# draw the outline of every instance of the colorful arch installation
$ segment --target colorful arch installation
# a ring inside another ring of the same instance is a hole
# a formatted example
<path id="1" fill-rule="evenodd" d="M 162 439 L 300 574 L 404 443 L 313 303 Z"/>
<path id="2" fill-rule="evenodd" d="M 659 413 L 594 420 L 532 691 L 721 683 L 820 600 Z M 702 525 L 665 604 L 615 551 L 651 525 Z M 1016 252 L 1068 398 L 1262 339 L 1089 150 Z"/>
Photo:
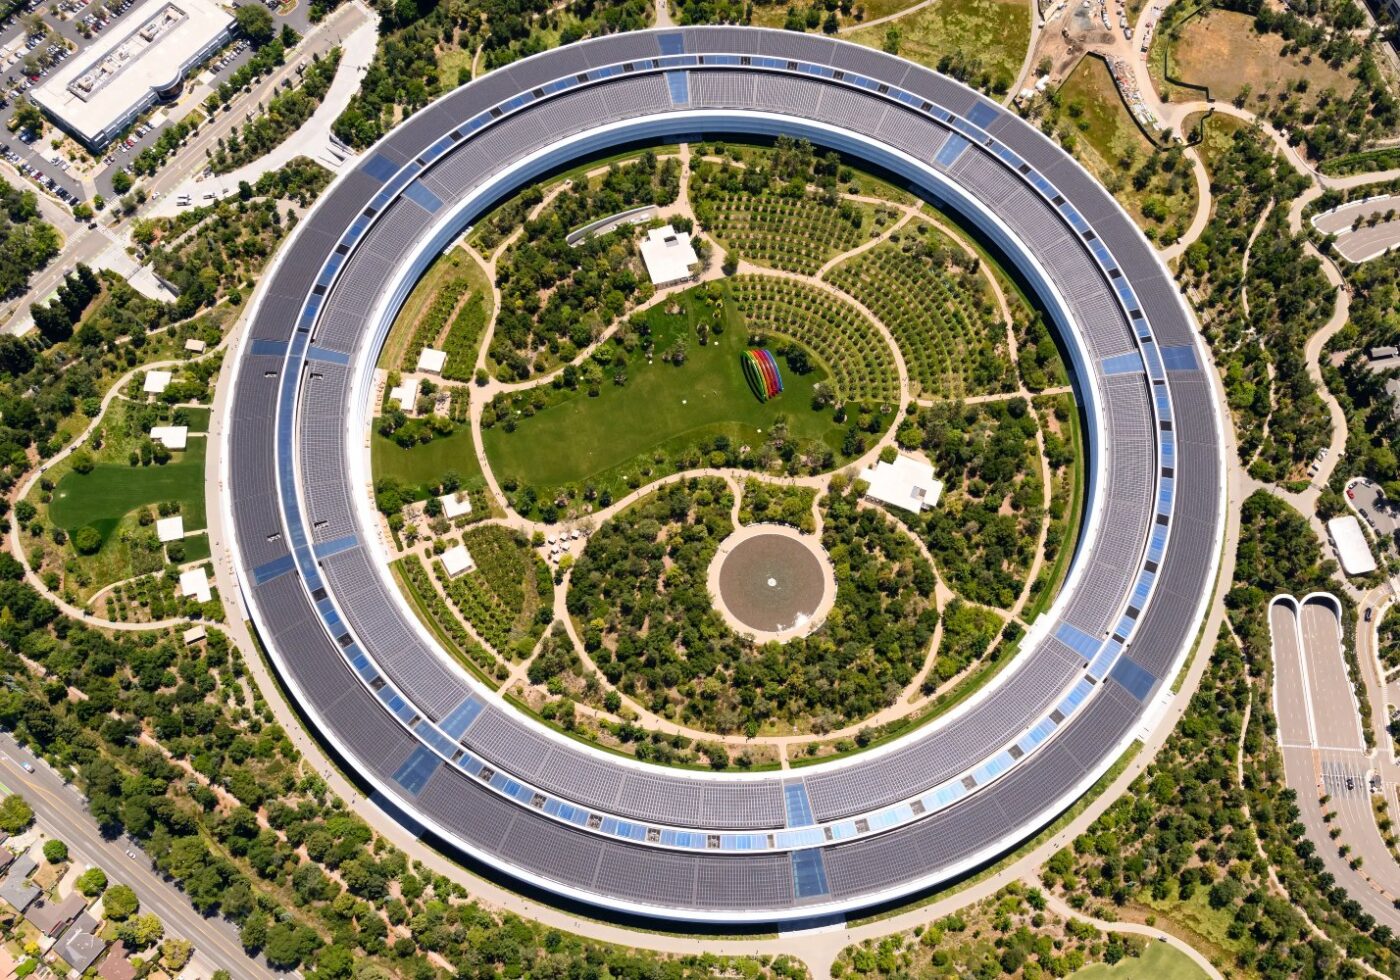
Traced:
<path id="1" fill-rule="evenodd" d="M 768 349 L 750 349 L 740 356 L 746 378 L 755 395 L 762 403 L 782 393 L 783 385 L 777 361 Z"/>

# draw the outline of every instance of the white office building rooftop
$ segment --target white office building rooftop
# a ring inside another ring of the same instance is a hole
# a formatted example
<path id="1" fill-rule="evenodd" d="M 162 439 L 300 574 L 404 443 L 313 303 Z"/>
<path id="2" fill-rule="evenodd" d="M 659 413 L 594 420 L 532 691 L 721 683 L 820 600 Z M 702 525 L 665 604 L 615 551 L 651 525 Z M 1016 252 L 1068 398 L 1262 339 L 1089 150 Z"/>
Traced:
<path id="1" fill-rule="evenodd" d="M 428 347 L 424 347 L 421 351 L 417 363 L 417 371 L 423 373 L 441 374 L 446 360 L 446 352 Z"/>
<path id="2" fill-rule="evenodd" d="M 470 497 L 464 490 L 439 497 L 443 510 L 443 515 L 449 519 L 453 519 L 471 514 L 472 508 Z"/>
<path id="3" fill-rule="evenodd" d="M 213 598 L 206 569 L 202 566 L 182 573 L 179 580 L 181 596 L 193 597 L 202 603 L 208 602 Z"/>
<path id="4" fill-rule="evenodd" d="M 464 545 L 457 545 L 444 552 L 441 558 L 444 568 L 449 577 L 456 577 L 475 568 L 475 563 L 468 550 Z"/>
<path id="5" fill-rule="evenodd" d="M 232 33 L 234 18 L 213 0 L 145 0 L 72 58 L 32 93 L 33 100 L 62 126 L 90 148 L 100 149 L 126 128 L 150 105 L 177 92 L 186 72 L 222 44 Z"/>
<path id="6" fill-rule="evenodd" d="M 893 463 L 880 462 L 862 471 L 859 478 L 868 484 L 867 497 L 916 513 L 925 508 L 935 506 L 940 498 L 943 484 L 935 478 L 932 465 L 917 458 L 900 454 Z"/>
<path id="7" fill-rule="evenodd" d="M 649 278 L 654 285 L 661 286 L 689 279 L 692 275 L 690 267 L 700 261 L 688 234 L 676 231 L 670 224 L 650 231 L 640 245 L 640 250 Z"/>
<path id="8" fill-rule="evenodd" d="M 156 522 L 158 540 L 163 543 L 182 539 L 185 535 L 182 516 L 177 515 L 172 517 L 161 519 Z"/>
<path id="9" fill-rule="evenodd" d="M 152 439 L 163 444 L 167 449 L 176 450 L 183 450 L 187 446 L 188 426 L 154 426 L 150 434 Z"/>
<path id="10" fill-rule="evenodd" d="M 1345 515 L 1327 521 L 1327 528 L 1343 570 L 1349 576 L 1365 575 L 1376 570 L 1377 566 L 1357 516 Z"/>
<path id="11" fill-rule="evenodd" d="M 405 381 L 390 390 L 389 399 L 391 403 L 397 403 L 402 410 L 409 411 L 413 408 L 417 391 L 417 384 L 411 381 Z"/>

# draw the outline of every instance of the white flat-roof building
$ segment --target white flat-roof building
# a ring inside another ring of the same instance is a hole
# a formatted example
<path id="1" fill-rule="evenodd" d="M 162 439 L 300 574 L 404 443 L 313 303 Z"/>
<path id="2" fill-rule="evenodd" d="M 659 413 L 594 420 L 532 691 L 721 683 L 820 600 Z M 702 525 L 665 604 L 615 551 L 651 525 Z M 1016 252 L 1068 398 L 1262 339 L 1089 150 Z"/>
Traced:
<path id="1" fill-rule="evenodd" d="M 187 597 L 193 597 L 202 603 L 211 601 L 212 595 L 207 573 L 205 568 L 202 566 L 182 573 L 179 580 L 181 595 Z"/>
<path id="2" fill-rule="evenodd" d="M 161 519 L 156 522 L 158 540 L 162 543 L 183 539 L 185 535 L 182 516 L 177 515 L 172 517 Z"/>
<path id="3" fill-rule="evenodd" d="M 424 347 L 421 351 L 417 363 L 417 371 L 423 373 L 441 374 L 446 360 L 446 352 L 428 347 Z"/>
<path id="4" fill-rule="evenodd" d="M 397 403 L 400 408 L 406 411 L 411 411 L 414 405 L 417 391 L 417 384 L 411 381 L 405 381 L 390 390 L 389 399 L 391 403 Z"/>
<path id="5" fill-rule="evenodd" d="M 160 394 L 167 388 L 172 379 L 172 373 L 168 371 L 152 370 L 145 375 L 143 386 L 143 392 L 147 394 Z"/>
<path id="6" fill-rule="evenodd" d="M 468 550 L 464 545 L 457 545 L 444 552 L 441 558 L 444 568 L 449 577 L 456 577 L 475 568 L 475 563 Z"/>
<path id="7" fill-rule="evenodd" d="M 145 0 L 106 34 L 76 54 L 30 96 L 59 125 L 91 149 L 100 150 L 151 105 L 178 92 L 187 71 L 231 37 L 235 19 L 212 0 Z"/>
<path id="8" fill-rule="evenodd" d="M 194 338 L 190 338 L 185 341 L 183 350 L 197 354 L 205 352 L 207 346 L 205 341 Z"/>
<path id="9" fill-rule="evenodd" d="M 659 228 L 650 230 L 639 247 L 650 281 L 658 287 L 690 279 L 692 275 L 690 267 L 700 260 L 692 245 L 689 234 L 675 231 L 670 224 Z"/>
<path id="10" fill-rule="evenodd" d="M 1350 576 L 1362 575 L 1375 571 L 1377 566 L 1357 516 L 1346 515 L 1331 519 L 1327 523 L 1328 532 L 1344 572 Z"/>
<path id="11" fill-rule="evenodd" d="M 916 513 L 925 508 L 935 506 L 940 498 L 943 484 L 935 478 L 932 465 L 916 458 L 900 454 L 893 463 L 880 462 L 862 471 L 859 478 L 868 484 L 867 497 Z"/>
<path id="12" fill-rule="evenodd" d="M 153 426 L 150 434 L 152 439 L 163 444 L 167 449 L 176 450 L 183 450 L 187 447 L 188 426 Z"/>
<path id="13" fill-rule="evenodd" d="M 470 495 L 463 491 L 445 495 L 439 498 L 443 508 L 443 515 L 449 519 L 453 519 L 471 514 L 472 508 Z"/>

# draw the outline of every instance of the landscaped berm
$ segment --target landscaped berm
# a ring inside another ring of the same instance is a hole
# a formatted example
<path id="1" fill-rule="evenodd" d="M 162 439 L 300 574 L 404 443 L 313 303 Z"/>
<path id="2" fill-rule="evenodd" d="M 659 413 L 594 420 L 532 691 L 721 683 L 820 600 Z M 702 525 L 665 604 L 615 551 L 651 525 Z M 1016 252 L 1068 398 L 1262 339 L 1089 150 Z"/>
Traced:
<path id="1" fill-rule="evenodd" d="M 783 385 L 777 362 L 772 353 L 766 349 L 749 349 L 741 357 L 741 364 L 750 387 L 760 402 L 765 402 L 783 392 Z"/>

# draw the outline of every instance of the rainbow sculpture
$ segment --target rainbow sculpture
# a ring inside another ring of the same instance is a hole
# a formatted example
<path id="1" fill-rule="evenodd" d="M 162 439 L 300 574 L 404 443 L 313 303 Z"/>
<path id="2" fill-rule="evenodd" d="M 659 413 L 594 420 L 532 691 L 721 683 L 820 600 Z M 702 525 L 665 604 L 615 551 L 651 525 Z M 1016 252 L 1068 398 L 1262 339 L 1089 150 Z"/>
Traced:
<path id="1" fill-rule="evenodd" d="M 783 392 L 783 385 L 777 362 L 771 352 L 766 349 L 749 349 L 740 356 L 746 379 L 759 401 L 765 402 Z"/>

